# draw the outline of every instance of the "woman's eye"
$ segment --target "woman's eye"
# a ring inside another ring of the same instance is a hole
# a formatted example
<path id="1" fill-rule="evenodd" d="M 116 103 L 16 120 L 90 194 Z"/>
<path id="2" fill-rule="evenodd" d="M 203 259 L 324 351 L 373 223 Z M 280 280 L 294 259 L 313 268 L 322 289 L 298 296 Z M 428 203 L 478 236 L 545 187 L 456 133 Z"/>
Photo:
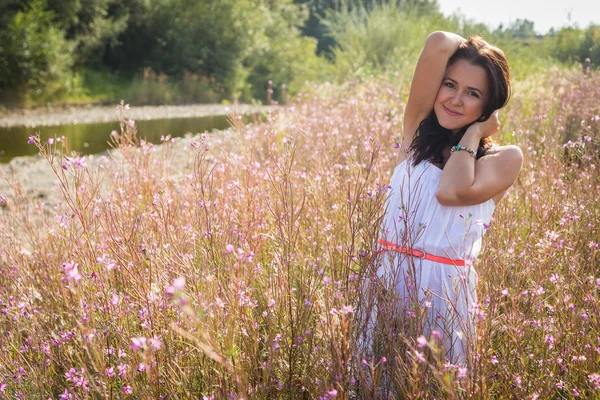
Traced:
<path id="1" fill-rule="evenodd" d="M 450 82 L 446 82 L 445 85 L 450 88 L 453 88 L 454 86 L 454 84 Z"/>
<path id="2" fill-rule="evenodd" d="M 473 96 L 477 98 L 478 98 L 480 97 L 478 93 L 476 92 L 469 92 L 469 95 Z"/>

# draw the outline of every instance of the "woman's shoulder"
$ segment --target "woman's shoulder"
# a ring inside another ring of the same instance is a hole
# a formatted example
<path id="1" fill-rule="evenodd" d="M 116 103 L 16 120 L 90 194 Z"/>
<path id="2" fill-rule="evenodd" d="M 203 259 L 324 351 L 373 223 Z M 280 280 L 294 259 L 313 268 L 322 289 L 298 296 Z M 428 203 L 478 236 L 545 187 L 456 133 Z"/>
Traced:
<path id="1" fill-rule="evenodd" d="M 483 157 L 494 157 L 501 158 L 506 161 L 518 161 L 523 159 L 523 154 L 521 150 L 518 146 L 514 145 L 501 145 L 493 144 L 488 148 L 487 148 Z"/>
<path id="2" fill-rule="evenodd" d="M 483 168 L 501 175 L 503 179 L 510 180 L 512 185 L 522 167 L 524 158 L 521 149 L 515 145 L 506 145 L 502 146 L 496 145 L 488 149 L 483 157 L 478 160 L 478 164 Z"/>

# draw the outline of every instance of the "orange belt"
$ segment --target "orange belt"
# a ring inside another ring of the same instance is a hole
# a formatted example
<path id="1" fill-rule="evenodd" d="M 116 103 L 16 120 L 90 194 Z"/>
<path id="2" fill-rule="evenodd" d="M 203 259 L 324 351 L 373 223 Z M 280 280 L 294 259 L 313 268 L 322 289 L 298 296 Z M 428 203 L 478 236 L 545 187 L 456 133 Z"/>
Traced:
<path id="1" fill-rule="evenodd" d="M 379 253 L 386 251 L 393 251 L 403 253 L 411 256 L 436 262 L 450 265 L 459 266 L 465 266 L 465 261 L 461 259 L 459 260 L 454 260 L 449 258 L 428 254 L 422 251 L 406 247 L 402 247 L 390 242 L 383 240 L 385 239 L 378 239 L 378 243 L 384 247 L 376 252 Z"/>

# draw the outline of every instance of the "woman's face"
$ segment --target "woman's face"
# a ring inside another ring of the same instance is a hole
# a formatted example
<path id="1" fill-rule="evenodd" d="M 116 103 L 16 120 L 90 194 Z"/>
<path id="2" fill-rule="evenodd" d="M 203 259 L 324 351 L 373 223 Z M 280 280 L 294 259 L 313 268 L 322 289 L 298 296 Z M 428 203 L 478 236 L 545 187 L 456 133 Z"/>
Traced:
<path id="1" fill-rule="evenodd" d="M 434 103 L 434 111 L 441 126 L 456 133 L 463 127 L 481 118 L 486 105 L 489 94 L 488 81 L 486 73 L 483 67 L 474 65 L 463 59 L 460 59 L 453 63 L 447 70 L 445 76 Z"/>

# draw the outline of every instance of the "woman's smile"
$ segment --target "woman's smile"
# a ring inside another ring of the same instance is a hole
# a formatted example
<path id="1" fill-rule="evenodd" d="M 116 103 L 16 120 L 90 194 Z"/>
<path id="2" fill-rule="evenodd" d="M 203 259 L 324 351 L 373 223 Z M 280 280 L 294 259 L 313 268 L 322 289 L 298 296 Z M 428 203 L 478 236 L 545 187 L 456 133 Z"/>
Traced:
<path id="1" fill-rule="evenodd" d="M 458 112 L 452 110 L 445 106 L 443 106 L 443 109 L 451 116 L 461 116 L 462 114 Z"/>

